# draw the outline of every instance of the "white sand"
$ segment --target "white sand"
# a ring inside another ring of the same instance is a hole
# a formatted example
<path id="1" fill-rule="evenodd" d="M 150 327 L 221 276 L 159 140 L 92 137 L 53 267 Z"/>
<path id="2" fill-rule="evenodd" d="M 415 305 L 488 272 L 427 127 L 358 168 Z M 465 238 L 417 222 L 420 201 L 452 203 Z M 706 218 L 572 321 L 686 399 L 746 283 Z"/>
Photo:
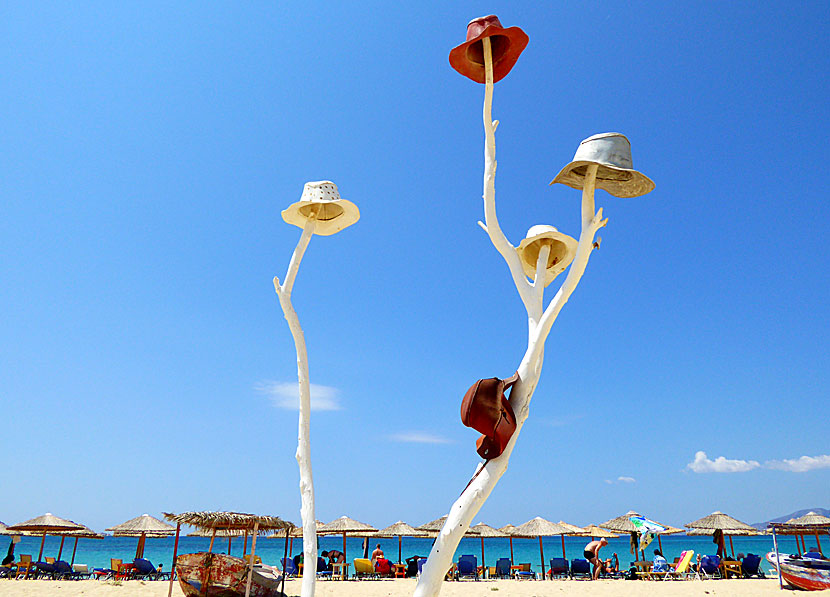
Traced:
<path id="1" fill-rule="evenodd" d="M 666 581 L 661 582 L 612 580 L 588 581 L 519 581 L 509 580 L 445 582 L 440 593 L 442 597 L 503 597 L 602 596 L 607 597 L 650 596 L 684 597 L 725 596 L 748 597 L 790 594 L 794 591 L 780 592 L 777 579 L 751 580 Z M 0 597 L 53 597 L 57 595 L 63 597 L 167 597 L 168 582 L 125 581 L 119 584 L 95 581 L 0 580 Z M 406 597 L 412 595 L 415 585 L 415 579 L 399 579 L 378 581 L 322 581 L 317 583 L 316 595 L 322 597 L 338 596 L 349 597 Z M 286 595 L 299 596 L 301 588 L 300 581 L 286 581 Z M 184 594 L 175 582 L 173 596 L 180 597 Z"/>

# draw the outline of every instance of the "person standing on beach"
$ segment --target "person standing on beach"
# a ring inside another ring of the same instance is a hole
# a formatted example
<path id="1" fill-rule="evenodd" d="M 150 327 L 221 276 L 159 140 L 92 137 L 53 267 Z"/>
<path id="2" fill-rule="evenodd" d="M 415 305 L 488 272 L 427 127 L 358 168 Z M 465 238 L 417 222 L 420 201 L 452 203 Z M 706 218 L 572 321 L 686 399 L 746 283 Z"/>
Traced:
<path id="1" fill-rule="evenodd" d="M 603 547 L 608 544 L 607 539 L 603 538 L 602 539 L 589 542 L 584 549 L 584 557 L 593 564 L 593 579 L 597 580 L 603 566 L 602 562 L 599 558 L 599 550 Z"/>

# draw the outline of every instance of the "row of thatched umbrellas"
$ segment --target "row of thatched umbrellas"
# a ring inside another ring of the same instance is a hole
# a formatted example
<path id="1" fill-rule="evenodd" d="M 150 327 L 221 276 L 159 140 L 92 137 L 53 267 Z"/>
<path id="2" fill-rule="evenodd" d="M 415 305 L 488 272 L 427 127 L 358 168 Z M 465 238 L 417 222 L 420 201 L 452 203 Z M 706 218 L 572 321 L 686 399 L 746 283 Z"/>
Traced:
<path id="1" fill-rule="evenodd" d="M 190 512 L 181 514 L 164 514 L 167 519 L 178 524 L 174 527 L 146 514 L 105 530 L 116 536 L 131 536 L 139 538 L 136 557 L 142 557 L 146 538 L 176 535 L 173 561 L 175 561 L 181 524 L 188 524 L 198 528 L 194 535 L 211 537 L 210 552 L 216 537 L 227 537 L 230 542 L 234 536 L 244 536 L 246 545 L 249 532 L 253 537 L 252 556 L 255 549 L 257 535 L 285 537 L 287 554 L 289 538 L 302 537 L 302 529 L 277 517 L 225 512 Z M 565 557 L 564 536 L 601 537 L 611 538 L 623 534 L 636 534 L 639 530 L 631 521 L 632 517 L 639 517 L 638 512 L 630 512 L 601 524 L 580 527 L 563 522 L 556 523 L 537 517 L 517 527 L 510 525 L 497 529 L 481 523 L 470 528 L 465 535 L 481 538 L 482 564 L 484 560 L 484 538 L 504 537 L 510 540 L 511 564 L 513 560 L 513 538 L 539 538 L 542 567 L 545 570 L 542 536 L 560 536 Z M 435 537 L 445 524 L 446 516 L 414 528 L 401 520 L 381 530 L 344 516 L 327 524 L 317 523 L 317 534 L 322 535 L 343 534 L 343 553 L 346 553 L 346 536 L 375 537 L 399 537 L 399 563 L 403 537 Z M 39 517 L 7 527 L 0 522 L 0 534 L 35 534 L 43 536 L 37 561 L 42 559 L 45 536 L 49 534 L 62 536 L 58 560 L 61 556 L 65 538 L 76 538 L 72 558 L 73 564 L 78 538 L 104 538 L 84 525 L 48 514 Z M 725 551 L 723 537 L 728 535 L 734 558 L 733 535 L 754 535 L 760 532 L 753 527 L 721 512 L 714 513 L 685 525 L 687 535 L 714 535 L 720 531 L 719 547 Z M 820 549 L 819 532 L 830 530 L 830 519 L 811 512 L 803 517 L 778 524 L 775 528 L 778 533 L 801 535 L 802 546 L 804 534 L 815 534 Z M 685 530 L 660 524 L 666 529 L 656 534 L 662 550 L 661 535 L 679 533 Z"/>

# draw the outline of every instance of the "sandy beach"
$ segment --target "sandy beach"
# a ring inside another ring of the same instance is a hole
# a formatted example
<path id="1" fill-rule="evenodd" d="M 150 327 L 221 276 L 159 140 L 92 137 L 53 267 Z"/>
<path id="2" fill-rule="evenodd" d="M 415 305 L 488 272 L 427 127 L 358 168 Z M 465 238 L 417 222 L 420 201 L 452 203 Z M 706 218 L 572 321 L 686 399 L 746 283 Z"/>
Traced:
<path id="1" fill-rule="evenodd" d="M 643 596 L 690 597 L 713 595 L 748 597 L 781 594 L 777 579 L 682 581 L 662 582 L 610 580 L 590 581 L 518 581 L 506 580 L 455 582 L 444 582 L 441 597 L 480 597 L 498 595 L 525 597 L 580 596 L 600 596 L 604 597 Z M 117 584 L 92 580 L 86 581 L 37 581 L 0 581 L 0 593 L 5 597 L 51 597 L 57 594 L 66 597 L 82 596 L 87 597 L 167 597 L 168 582 L 129 581 Z M 415 585 L 414 578 L 384 581 L 352 581 L 346 582 L 326 581 L 317 583 L 316 595 L 323 597 L 403 597 L 412 595 Z M 301 582 L 295 580 L 286 582 L 286 596 L 300 596 Z M 179 597 L 184 594 L 175 582 L 173 595 Z M 795 591 L 785 590 L 789 595 Z"/>

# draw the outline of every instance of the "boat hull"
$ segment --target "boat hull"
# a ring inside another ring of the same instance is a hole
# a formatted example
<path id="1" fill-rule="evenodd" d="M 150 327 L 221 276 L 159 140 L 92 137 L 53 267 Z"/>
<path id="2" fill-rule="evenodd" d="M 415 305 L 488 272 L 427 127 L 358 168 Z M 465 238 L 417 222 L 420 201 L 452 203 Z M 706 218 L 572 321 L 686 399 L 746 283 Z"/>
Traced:
<path id="1" fill-rule="evenodd" d="M 769 552 L 766 557 L 769 562 L 778 568 L 782 579 L 792 586 L 805 590 L 817 591 L 830 589 L 830 562 L 805 558 L 793 558 L 787 554 L 779 554 L 780 561 L 776 561 L 775 552 Z"/>
<path id="2" fill-rule="evenodd" d="M 176 560 L 176 570 L 182 592 L 188 597 L 237 597 L 245 595 L 248 575 L 247 563 L 241 559 L 221 554 L 201 552 L 197 553 L 179 555 Z M 279 579 L 264 568 L 259 570 L 255 566 L 253 574 L 250 593 L 250 597 L 285 597 L 278 589 Z"/>

